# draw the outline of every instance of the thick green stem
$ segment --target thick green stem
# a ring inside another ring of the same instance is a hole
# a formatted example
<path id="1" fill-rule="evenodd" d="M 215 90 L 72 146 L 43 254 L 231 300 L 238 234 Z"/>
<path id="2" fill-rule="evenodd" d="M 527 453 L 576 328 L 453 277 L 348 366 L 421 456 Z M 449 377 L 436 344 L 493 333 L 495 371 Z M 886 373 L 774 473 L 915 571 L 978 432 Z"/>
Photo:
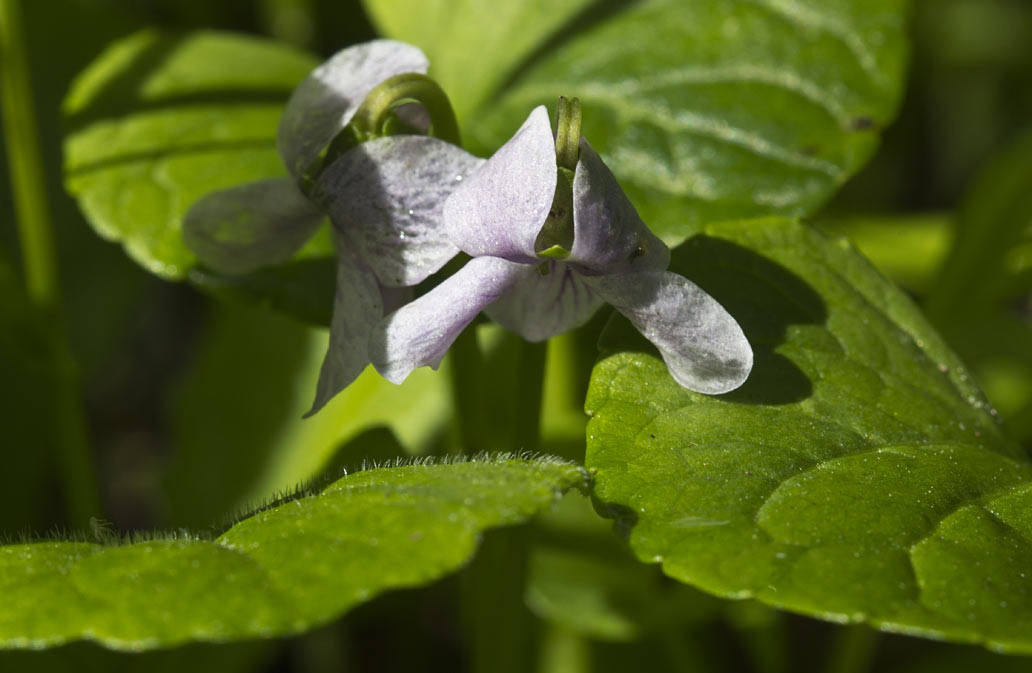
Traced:
<path id="1" fill-rule="evenodd" d="M 21 247 L 27 294 L 36 305 L 51 313 L 57 310 L 58 296 L 57 276 L 43 166 L 40 154 L 24 33 L 21 22 L 20 0 L 0 0 L 0 80 L 5 139 Z"/>
<path id="2" fill-rule="evenodd" d="M 591 659 L 591 644 L 586 638 L 570 630 L 556 624 L 547 624 L 543 635 L 538 667 L 538 673 L 588 673 L 592 670 Z"/>
<path id="3" fill-rule="evenodd" d="M 832 643 L 829 655 L 828 665 L 826 669 L 828 673 L 865 673 L 870 670 L 876 651 L 879 635 L 877 631 L 863 624 L 844 626 L 837 630 L 837 635 Z"/>
<path id="4" fill-rule="evenodd" d="M 486 410 L 482 377 L 484 373 L 484 360 L 477 341 L 475 327 L 470 326 L 463 331 L 449 350 L 452 395 L 454 410 L 453 430 L 455 439 L 452 453 L 469 455 L 491 449 L 491 437 L 487 429 Z"/>
<path id="5" fill-rule="evenodd" d="M 470 645 L 470 670 L 474 673 L 523 673 L 534 668 L 534 619 L 525 606 L 523 599 L 529 561 L 529 529 L 525 526 L 494 531 L 487 535 L 473 562 L 463 575 L 461 589 L 464 624 Z M 452 349 L 453 384 L 458 432 L 477 449 L 500 448 L 512 451 L 536 450 L 538 446 L 545 358 L 545 344 L 519 343 L 516 379 L 510 404 L 515 412 L 514 430 L 510 438 L 498 437 L 491 427 L 504 425 L 498 420 L 492 421 L 502 410 L 486 408 L 483 384 L 492 375 L 484 369 L 472 329 L 468 329 Z"/>
<path id="6" fill-rule="evenodd" d="M 485 538 L 475 558 L 462 577 L 461 589 L 462 609 L 469 648 L 470 672 L 475 673 L 524 673 L 534 668 L 534 625 L 532 616 L 525 606 L 523 599 L 528 569 L 530 529 L 526 526 L 493 530 Z"/>
<path id="7" fill-rule="evenodd" d="M 514 403 L 515 409 L 515 426 L 509 447 L 509 451 L 535 451 L 539 448 L 543 385 L 544 380 L 547 342 L 531 343 L 520 340 L 518 369 Z"/>
<path id="8" fill-rule="evenodd" d="M 45 179 L 36 124 L 20 0 L 0 0 L 0 99 L 9 170 L 11 177 L 27 295 L 30 299 L 50 320 L 57 362 L 64 382 L 55 392 L 56 442 L 69 524 L 86 528 L 92 517 L 101 515 L 100 500 L 81 401 L 78 395 L 74 363 L 66 350 L 60 327 L 58 278 Z"/>

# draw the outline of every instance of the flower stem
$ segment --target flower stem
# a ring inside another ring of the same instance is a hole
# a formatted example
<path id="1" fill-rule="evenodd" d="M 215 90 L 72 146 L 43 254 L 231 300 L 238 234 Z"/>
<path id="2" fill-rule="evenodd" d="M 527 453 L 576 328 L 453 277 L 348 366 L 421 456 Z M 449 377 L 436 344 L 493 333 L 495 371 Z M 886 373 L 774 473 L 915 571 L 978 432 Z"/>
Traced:
<path id="1" fill-rule="evenodd" d="M 517 381 L 515 393 L 515 426 L 509 450 L 514 452 L 523 451 L 535 451 L 539 448 L 543 387 L 545 368 L 547 342 L 532 343 L 521 340 L 520 344 Z"/>
<path id="2" fill-rule="evenodd" d="M 461 583 L 461 602 L 465 629 L 469 646 L 469 670 L 473 673 L 524 673 L 532 669 L 535 658 L 533 651 L 533 617 L 525 606 L 523 598 L 529 562 L 529 544 L 530 530 L 526 525 L 492 531 L 485 537 L 473 561 L 463 575 Z"/>
<path id="3" fill-rule="evenodd" d="M 522 673 L 532 669 L 536 658 L 534 652 L 534 622 L 523 600 L 529 562 L 530 529 L 524 526 L 493 531 L 486 536 L 475 558 L 463 575 L 461 583 L 461 599 L 464 627 L 468 635 L 470 668 L 473 673 Z M 517 374 L 510 404 L 516 413 L 513 432 L 509 438 L 498 437 L 490 428 L 505 425 L 491 420 L 499 415 L 500 410 L 486 408 L 483 382 L 490 373 L 485 371 L 472 329 L 467 329 L 452 348 L 452 369 L 456 414 L 456 426 L 465 446 L 479 449 L 498 448 L 511 451 L 536 450 L 538 446 L 545 359 L 545 344 L 529 344 L 520 340 L 518 350 Z"/>
<path id="4" fill-rule="evenodd" d="M 0 0 L 0 105 L 20 243 L 27 296 L 47 318 L 52 332 L 55 361 L 62 379 L 52 403 L 57 422 L 56 444 L 68 519 L 71 526 L 86 527 L 93 516 L 101 515 L 99 491 L 91 455 L 84 413 L 76 384 L 75 367 L 60 329 L 60 304 L 58 276 L 44 172 L 36 123 L 20 0 Z"/>
<path id="5" fill-rule="evenodd" d="M 538 664 L 538 673 L 587 673 L 592 670 L 591 661 L 591 644 L 586 638 L 562 626 L 555 624 L 546 624 Z"/>
<path id="6" fill-rule="evenodd" d="M 876 630 L 862 624 L 857 624 L 838 628 L 836 636 L 831 645 L 828 664 L 826 670 L 830 673 L 864 673 L 869 670 L 875 655 L 879 634 Z"/>
<path id="7" fill-rule="evenodd" d="M 22 254 L 27 294 L 36 306 L 50 313 L 57 311 L 58 289 L 49 211 L 37 131 L 19 0 L 0 0 L 0 83 L 2 87 L 0 98 L 3 108 L 4 130 Z"/>
<path id="8" fill-rule="evenodd" d="M 477 340 L 475 327 L 471 326 L 463 330 L 450 349 L 451 384 L 454 410 L 454 433 L 455 437 L 453 453 L 469 455 L 489 450 L 491 440 L 486 423 L 486 411 L 481 377 L 484 371 L 484 361 Z"/>

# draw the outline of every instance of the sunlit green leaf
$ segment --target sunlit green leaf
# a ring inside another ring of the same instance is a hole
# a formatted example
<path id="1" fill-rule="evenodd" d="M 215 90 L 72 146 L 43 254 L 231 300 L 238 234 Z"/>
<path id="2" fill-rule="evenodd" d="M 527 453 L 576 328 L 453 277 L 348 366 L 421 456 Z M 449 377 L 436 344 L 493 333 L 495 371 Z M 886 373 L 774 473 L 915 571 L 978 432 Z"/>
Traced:
<path id="1" fill-rule="evenodd" d="M 196 267 L 196 258 L 182 243 L 181 218 L 198 198 L 212 191 L 286 173 L 274 144 L 281 110 L 294 87 L 316 64 L 314 57 L 280 44 L 238 35 L 207 32 L 178 36 L 146 31 L 112 44 L 77 79 L 63 105 L 68 127 L 65 145 L 65 182 L 92 226 L 102 237 L 121 242 L 130 256 L 149 271 L 169 279 L 189 278 L 203 287 L 266 303 L 318 323 L 327 323 L 332 300 L 333 252 L 327 236 L 318 237 L 298 254 L 296 262 L 238 277 L 227 277 Z"/>
<path id="2" fill-rule="evenodd" d="M 463 565 L 474 552 L 480 533 L 489 528 L 520 523 L 553 503 L 563 491 L 584 481 L 584 471 L 574 465 L 546 460 L 479 460 L 470 462 L 375 469 L 345 477 L 318 493 L 254 513 L 212 541 L 178 536 L 115 546 L 81 542 L 41 542 L 0 547 L 0 587 L 5 598 L 0 609 L 0 642 L 7 647 L 39 647 L 87 638 L 117 649 L 146 649 L 197 640 L 219 641 L 296 633 L 328 620 L 386 590 L 429 583 Z"/>
<path id="3" fill-rule="evenodd" d="M 596 366 L 587 406 L 591 413 L 587 465 L 596 474 L 596 496 L 628 535 L 639 559 L 659 563 L 670 576 L 726 597 L 754 597 L 768 604 L 838 621 L 865 621 L 884 628 L 1032 652 L 1032 578 L 1026 577 L 1032 555 L 1032 464 L 1006 437 L 965 369 L 910 301 L 846 243 L 830 240 L 792 221 L 774 219 L 710 226 L 675 252 L 673 266 L 716 296 L 741 323 L 756 352 L 756 367 L 743 388 L 718 398 L 682 390 L 668 375 L 660 359 L 616 324 L 606 341 L 625 346 Z"/>
<path id="4" fill-rule="evenodd" d="M 497 2 L 467 0 L 458 8 L 441 11 L 438 3 L 366 1 L 388 35 L 424 46 L 461 113 L 467 139 L 478 152 L 490 152 L 511 136 L 535 104 L 554 104 L 559 95 L 580 97 L 584 111 L 584 136 L 599 149 L 650 226 L 669 240 L 682 238 L 704 221 L 768 214 L 798 215 L 812 212 L 866 162 L 876 147 L 880 130 L 892 121 L 899 103 L 906 63 L 906 0 L 851 0 L 787 2 L 783 0 L 721 0 L 705 3 L 664 0 L 618 3 L 542 3 L 531 0 L 504 3 L 504 17 Z"/>

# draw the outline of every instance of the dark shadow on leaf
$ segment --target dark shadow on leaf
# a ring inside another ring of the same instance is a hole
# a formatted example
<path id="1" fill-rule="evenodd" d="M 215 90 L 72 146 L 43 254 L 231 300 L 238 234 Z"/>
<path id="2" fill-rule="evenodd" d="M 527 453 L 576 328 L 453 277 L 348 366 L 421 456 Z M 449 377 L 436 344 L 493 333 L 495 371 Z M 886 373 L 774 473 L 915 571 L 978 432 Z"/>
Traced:
<path id="1" fill-rule="evenodd" d="M 631 532 L 638 522 L 638 513 L 630 507 L 617 503 L 600 501 L 592 490 L 591 499 L 592 505 L 596 512 L 604 518 L 613 520 L 613 530 L 619 538 L 625 541 L 629 540 Z"/>
<path id="2" fill-rule="evenodd" d="M 332 257 L 317 257 L 293 260 L 278 266 L 262 268 L 243 275 L 222 274 L 199 266 L 190 270 L 188 277 L 193 284 L 216 295 L 269 307 L 289 314 L 315 326 L 329 326 L 331 318 L 334 297 L 337 259 Z"/>
<path id="3" fill-rule="evenodd" d="M 740 324 L 754 349 L 754 365 L 749 377 L 743 386 L 720 397 L 729 401 L 752 404 L 788 404 L 805 399 L 812 394 L 813 386 L 806 374 L 787 358 L 774 351 L 785 342 L 788 326 L 800 324 L 821 325 L 827 320 L 827 309 L 821 297 L 802 279 L 784 267 L 746 248 L 718 238 L 698 234 L 673 251 L 670 269 L 685 276 L 719 301 Z M 599 348 L 605 354 L 624 351 L 645 352 L 658 356 L 658 351 L 619 314 L 614 314 L 599 340 Z"/>

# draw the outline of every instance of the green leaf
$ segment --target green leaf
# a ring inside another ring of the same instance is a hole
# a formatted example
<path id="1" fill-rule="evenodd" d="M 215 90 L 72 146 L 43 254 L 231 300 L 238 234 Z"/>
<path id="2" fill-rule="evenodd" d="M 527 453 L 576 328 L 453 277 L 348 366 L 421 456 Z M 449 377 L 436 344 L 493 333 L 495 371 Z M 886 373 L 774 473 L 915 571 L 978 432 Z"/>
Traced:
<path id="1" fill-rule="evenodd" d="M 740 321 L 756 352 L 755 369 L 743 388 L 721 397 L 707 397 L 679 388 L 644 340 L 629 338 L 626 325 L 614 325 L 605 341 L 626 348 L 600 361 L 590 386 L 587 466 L 596 476 L 596 496 L 627 534 L 639 559 L 660 563 L 668 575 L 722 596 L 757 599 L 770 605 L 836 621 L 865 621 L 884 629 L 988 644 L 1003 649 L 1032 652 L 1032 578 L 1026 577 L 1032 554 L 1032 464 L 1006 437 L 965 369 L 906 296 L 886 280 L 845 242 L 831 240 L 793 221 L 771 219 L 710 226 L 675 252 L 672 266 L 708 290 Z"/>
<path id="2" fill-rule="evenodd" d="M 594 0 L 514 0 L 501 3 L 482 0 L 364 0 L 364 5 L 381 33 L 419 46 L 427 55 L 431 64 L 430 75 L 436 79 L 448 94 L 460 122 L 464 121 L 512 72 L 551 36 L 578 17 Z M 477 54 L 475 59 L 468 58 L 470 54 Z"/>
<path id="3" fill-rule="evenodd" d="M 316 64 L 314 57 L 283 45 L 244 36 L 211 32 L 172 36 L 145 30 L 113 44 L 78 77 L 63 105 L 69 131 L 65 140 L 65 182 L 93 227 L 102 237 L 122 243 L 130 257 L 148 270 L 166 279 L 189 278 L 203 287 L 273 304 L 314 322 L 328 323 L 334 255 L 328 236 L 317 237 L 287 265 L 230 278 L 196 267 L 196 259 L 181 240 L 181 220 L 191 205 L 208 192 L 286 173 L 274 144 L 281 109 L 295 86 Z M 322 286 L 329 275 L 330 291 Z"/>
<path id="4" fill-rule="evenodd" d="M 800 215 L 815 211 L 872 156 L 881 130 L 893 120 L 900 100 L 907 57 L 906 0 L 851 0 L 788 2 L 784 0 L 722 0 L 702 3 L 679 0 L 645 0 L 633 3 L 613 3 L 576 17 L 520 66 L 514 77 L 473 115 L 470 137 L 475 148 L 490 150 L 509 138 L 535 104 L 553 105 L 559 95 L 580 97 L 584 109 L 583 134 L 601 153 L 650 227 L 670 242 L 680 241 L 704 222 L 769 214 Z M 447 44 L 450 52 L 468 54 L 470 45 L 458 39 Z M 478 56 L 478 64 L 466 68 L 490 68 L 494 64 Z M 436 33 L 431 22 L 415 37 Z"/>
<path id="5" fill-rule="evenodd" d="M 549 507 L 563 491 L 584 481 L 582 468 L 553 460 L 487 459 L 461 463 L 433 465 L 421 464 L 360 472 L 339 480 L 321 492 L 254 513 L 212 541 L 178 536 L 115 546 L 76 542 L 41 542 L 0 547 L 0 589 L 5 597 L 0 613 L 0 642 L 6 647 L 45 647 L 76 639 L 90 639 L 115 649 L 140 650 L 192 641 L 221 641 L 296 633 L 326 621 L 388 589 L 423 585 L 459 568 L 473 553 L 482 530 L 516 524 Z"/>

